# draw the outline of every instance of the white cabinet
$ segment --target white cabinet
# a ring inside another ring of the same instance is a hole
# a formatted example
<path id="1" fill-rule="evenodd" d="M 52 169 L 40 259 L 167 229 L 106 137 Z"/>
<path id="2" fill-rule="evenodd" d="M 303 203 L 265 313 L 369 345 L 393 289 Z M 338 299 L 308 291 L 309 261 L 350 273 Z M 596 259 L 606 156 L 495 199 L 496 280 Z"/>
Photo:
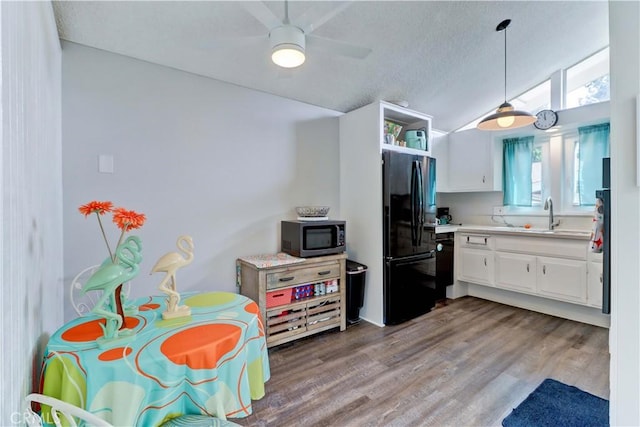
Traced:
<path id="1" fill-rule="evenodd" d="M 545 237 L 527 237 L 504 234 L 482 234 L 460 231 L 458 241 L 458 280 L 475 284 L 487 285 L 503 289 L 584 305 L 598 306 L 601 302 L 596 298 L 601 297 L 602 288 L 596 260 L 587 262 L 587 241 L 580 239 Z M 593 272 L 587 281 L 587 263 Z"/>
<path id="2" fill-rule="evenodd" d="M 502 145 L 500 141 L 494 141 L 494 133 L 475 129 L 465 130 L 448 134 L 448 179 L 446 191 L 451 192 L 497 191 L 502 191 Z"/>
<path id="3" fill-rule="evenodd" d="M 496 265 L 495 274 L 496 272 L 495 285 L 498 287 L 520 291 L 530 293 L 535 293 L 536 289 L 536 257 L 531 255 L 500 252 L 496 252 L 495 257 Z"/>
<path id="4" fill-rule="evenodd" d="M 488 251 L 473 249 L 461 249 L 460 252 L 461 261 L 460 280 L 468 281 L 481 284 L 491 285 L 493 281 L 494 262 L 492 252 Z"/>
<path id="5" fill-rule="evenodd" d="M 458 239 L 459 249 L 459 257 L 458 280 L 487 285 L 493 285 L 494 279 L 494 255 L 492 249 L 492 241 L 490 236 L 470 234 L 461 234 Z"/>
<path id="6" fill-rule="evenodd" d="M 415 154 L 428 155 L 429 151 L 420 150 L 386 144 L 383 137 L 384 121 L 388 120 L 403 126 L 403 130 L 426 128 L 428 137 L 428 148 L 431 148 L 431 117 L 427 115 L 384 102 L 376 102 L 345 114 L 339 118 L 340 136 L 340 212 L 335 214 L 347 221 L 347 251 L 351 257 L 368 266 L 364 304 L 360 312 L 361 317 L 374 323 L 383 324 L 383 218 L 381 153 L 384 149 Z M 399 139 L 405 139 L 402 133 Z"/>
<path id="7" fill-rule="evenodd" d="M 537 274 L 537 290 L 539 294 L 548 296 L 558 299 L 572 302 L 587 303 L 587 277 L 586 262 L 577 260 L 543 257 L 538 257 Z"/>
<path id="8" fill-rule="evenodd" d="M 603 280 L 603 274 L 602 253 L 598 254 L 590 253 L 587 264 L 587 301 L 588 305 L 599 308 L 602 308 Z"/>
<path id="9" fill-rule="evenodd" d="M 436 192 L 448 192 L 448 138 L 446 133 L 436 130 L 432 131 L 431 157 L 436 158 Z"/>

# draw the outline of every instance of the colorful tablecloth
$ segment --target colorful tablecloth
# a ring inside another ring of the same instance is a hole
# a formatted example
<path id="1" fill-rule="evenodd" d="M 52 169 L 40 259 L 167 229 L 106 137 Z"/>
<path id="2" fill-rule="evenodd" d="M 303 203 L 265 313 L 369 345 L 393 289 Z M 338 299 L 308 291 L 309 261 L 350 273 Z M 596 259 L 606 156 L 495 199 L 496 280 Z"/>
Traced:
<path id="1" fill-rule="evenodd" d="M 270 378 L 270 374 L 263 322 L 256 303 L 241 295 L 224 292 L 212 292 L 185 297 L 180 303 L 191 307 L 191 316 L 168 320 L 162 320 L 162 314 L 166 309 L 165 296 L 151 297 L 135 300 L 140 313 L 126 318 L 126 326 L 138 332 L 131 343 L 105 350 L 97 347 L 95 339 L 103 334 L 100 325 L 103 320 L 96 317 L 80 317 L 63 326 L 51 338 L 46 349 L 43 369 L 42 392 L 86 409 L 117 426 L 156 426 L 170 418 L 184 414 L 208 414 L 219 418 L 244 417 L 251 414 L 251 400 L 264 397 L 264 383 Z"/>

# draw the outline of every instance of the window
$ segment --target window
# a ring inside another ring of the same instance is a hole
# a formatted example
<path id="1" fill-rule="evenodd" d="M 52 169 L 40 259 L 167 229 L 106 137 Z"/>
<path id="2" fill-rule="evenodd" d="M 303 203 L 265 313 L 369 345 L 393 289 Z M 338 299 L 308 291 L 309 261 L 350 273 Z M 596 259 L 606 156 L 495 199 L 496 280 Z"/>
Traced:
<path id="1" fill-rule="evenodd" d="M 566 109 L 594 103 L 610 100 L 609 64 L 609 48 L 606 48 L 601 51 L 589 57 L 581 62 L 566 70 L 566 78 L 567 94 L 565 104 Z"/>
<path id="2" fill-rule="evenodd" d="M 536 138 L 530 137 L 510 138 L 503 140 L 503 163 L 504 167 L 503 174 L 503 205 L 512 206 L 528 207 L 541 206 L 546 192 L 546 182 L 548 159 L 548 138 Z"/>
<path id="3" fill-rule="evenodd" d="M 595 203 L 595 191 L 601 187 L 602 167 L 602 158 L 609 156 L 609 122 L 582 127 L 554 135 L 519 137 L 503 139 L 503 204 L 508 207 L 511 213 L 521 212 L 525 213 L 540 209 L 545 199 L 550 196 L 561 206 L 563 213 L 576 212 L 591 212 Z"/>
<path id="4" fill-rule="evenodd" d="M 572 201 L 572 205 L 578 207 L 587 206 L 591 207 L 595 206 L 595 190 L 602 187 L 602 158 L 609 156 L 609 138 L 610 128 L 609 123 L 605 123 L 596 125 L 581 127 L 578 130 L 578 136 L 573 143 L 573 157 L 572 155 L 573 167 L 569 170 L 573 171 L 571 197 Z"/>
<path id="5" fill-rule="evenodd" d="M 510 101 L 515 109 L 527 111 L 535 113 L 541 110 L 550 108 L 551 104 L 550 98 L 551 94 L 551 85 L 550 80 L 547 80 L 542 83 Z"/>
<path id="6" fill-rule="evenodd" d="M 541 206 L 543 197 L 543 145 L 539 142 L 534 144 L 532 156 L 532 160 L 531 179 L 532 183 L 531 206 Z"/>

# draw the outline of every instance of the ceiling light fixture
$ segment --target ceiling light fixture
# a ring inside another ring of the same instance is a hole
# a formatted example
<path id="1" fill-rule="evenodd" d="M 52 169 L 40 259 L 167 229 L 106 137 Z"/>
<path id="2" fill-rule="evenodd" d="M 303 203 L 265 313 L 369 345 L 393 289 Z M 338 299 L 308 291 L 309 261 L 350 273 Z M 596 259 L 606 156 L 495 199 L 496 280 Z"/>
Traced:
<path id="1" fill-rule="evenodd" d="M 305 61 L 305 36 L 303 31 L 299 28 L 289 24 L 286 24 L 272 29 L 269 35 L 272 51 L 272 61 L 277 65 L 284 68 L 294 68 L 302 65 Z"/>
<path id="2" fill-rule="evenodd" d="M 305 61 L 305 48 L 306 40 L 304 31 L 300 28 L 290 24 L 288 9 L 288 1 L 285 0 L 284 6 L 285 12 L 284 20 L 282 25 L 272 29 L 269 35 L 272 51 L 272 61 L 277 65 L 284 68 L 294 68 L 302 65 Z"/>
<path id="3" fill-rule="evenodd" d="M 504 56 L 504 87 L 505 99 L 504 103 L 500 105 L 495 113 L 488 116 L 478 123 L 477 128 L 481 130 L 488 130 L 492 131 L 497 130 L 513 129 L 529 125 L 535 122 L 536 117 L 531 114 L 524 111 L 515 110 L 513 106 L 506 101 L 507 63 L 507 45 L 506 30 L 512 20 L 506 19 L 496 26 L 496 32 L 504 31 L 504 43 L 505 47 Z"/>

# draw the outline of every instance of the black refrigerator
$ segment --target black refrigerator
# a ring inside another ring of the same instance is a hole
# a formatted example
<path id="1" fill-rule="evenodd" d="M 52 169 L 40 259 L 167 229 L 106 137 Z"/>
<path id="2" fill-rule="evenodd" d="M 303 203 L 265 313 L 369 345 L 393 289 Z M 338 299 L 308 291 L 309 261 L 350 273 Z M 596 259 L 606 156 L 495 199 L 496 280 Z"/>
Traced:
<path id="1" fill-rule="evenodd" d="M 436 293 L 435 220 L 436 214 L 435 191 L 435 159 L 429 157 L 390 151 L 383 151 L 382 159 L 383 179 L 383 212 L 384 272 L 383 287 L 384 323 L 388 325 L 401 323 L 430 311 L 435 305 L 437 297 Z"/>
<path id="2" fill-rule="evenodd" d="M 596 191 L 596 198 L 602 200 L 603 216 L 603 240 L 602 244 L 603 262 L 603 267 L 602 282 L 603 286 L 602 305 L 602 312 L 606 314 L 611 314 L 611 205 L 610 182 L 610 158 L 603 158 L 602 173 L 602 182 L 603 188 Z"/>

